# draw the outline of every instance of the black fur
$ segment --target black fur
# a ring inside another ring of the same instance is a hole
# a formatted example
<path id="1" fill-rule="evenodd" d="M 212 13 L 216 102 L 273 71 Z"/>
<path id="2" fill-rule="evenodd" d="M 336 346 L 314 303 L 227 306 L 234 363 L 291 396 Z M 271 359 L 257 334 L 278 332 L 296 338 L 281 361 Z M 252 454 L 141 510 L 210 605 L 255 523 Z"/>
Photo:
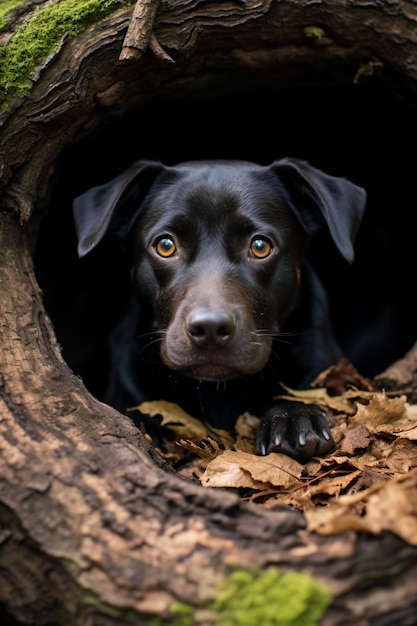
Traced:
<path id="1" fill-rule="evenodd" d="M 106 401 L 123 412 L 145 400 L 165 399 L 178 403 L 191 414 L 220 428 L 231 428 L 240 414 L 247 410 L 262 417 L 257 436 L 257 454 L 281 451 L 302 461 L 328 452 L 335 446 L 324 413 L 319 407 L 272 399 L 280 392 L 279 381 L 295 387 L 305 386 L 323 370 L 343 356 L 332 334 L 325 291 L 306 258 L 308 241 L 324 228 L 328 230 L 337 248 L 349 263 L 353 260 L 353 242 L 365 208 L 365 191 L 345 179 L 332 177 L 297 159 L 283 159 L 266 166 L 241 161 L 213 161 L 191 162 L 168 168 L 158 162 L 140 161 L 108 184 L 93 188 L 74 201 L 74 214 L 79 240 L 79 256 L 85 256 L 105 236 L 115 236 L 131 253 L 133 297 L 129 310 L 111 338 L 112 371 Z"/>

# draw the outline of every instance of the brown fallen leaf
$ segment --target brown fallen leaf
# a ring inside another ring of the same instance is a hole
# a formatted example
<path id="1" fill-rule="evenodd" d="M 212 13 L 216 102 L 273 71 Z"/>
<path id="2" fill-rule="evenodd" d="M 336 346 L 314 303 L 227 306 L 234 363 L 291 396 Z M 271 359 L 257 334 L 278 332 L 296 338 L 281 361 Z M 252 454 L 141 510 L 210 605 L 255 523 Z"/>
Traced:
<path id="1" fill-rule="evenodd" d="M 241 460 L 241 456 L 247 453 L 227 451 L 209 463 L 204 473 L 199 480 L 204 487 L 209 487 L 238 488 L 236 489 L 247 488 L 257 490 L 269 489 L 272 486 L 262 481 L 256 481 L 247 470 L 242 467 Z"/>
<path id="2" fill-rule="evenodd" d="M 378 425 L 375 429 L 376 432 L 380 434 L 390 434 L 413 441 L 417 440 L 417 414 L 416 405 L 410 405 L 407 401 L 404 405 L 404 411 L 400 419 L 394 420 L 388 423 L 384 421 L 383 423 Z"/>
<path id="3" fill-rule="evenodd" d="M 235 425 L 236 439 L 234 446 L 235 449 L 243 452 L 254 453 L 255 447 L 256 430 L 259 425 L 260 419 L 246 412 L 239 417 Z"/>
<path id="4" fill-rule="evenodd" d="M 385 392 L 372 394 L 367 405 L 357 404 L 357 411 L 354 417 L 349 420 L 349 428 L 364 424 L 371 430 L 375 430 L 377 426 L 397 423 L 406 419 L 406 396 L 402 396 L 391 398 L 387 397 Z"/>
<path id="5" fill-rule="evenodd" d="M 180 439 L 177 444 L 191 452 L 197 455 L 201 458 L 206 460 L 210 460 L 223 453 L 224 449 L 220 447 L 219 443 L 214 439 L 208 437 L 198 442 L 192 441 L 188 439 Z"/>
<path id="6" fill-rule="evenodd" d="M 412 545 L 417 545 L 417 486 L 416 473 L 413 477 L 403 482 L 397 482 L 391 481 L 387 483 L 379 490 L 370 496 L 367 504 L 366 513 L 366 519 L 370 526 L 374 534 L 378 534 L 384 530 L 390 530 Z"/>
<path id="7" fill-rule="evenodd" d="M 205 425 L 199 420 L 191 416 L 187 413 L 178 405 L 167 401 L 162 400 L 154 401 L 144 402 L 137 406 L 130 408 L 129 411 L 137 410 L 143 414 L 153 417 L 158 416 L 162 417 L 161 425 L 168 427 L 177 433 L 178 437 L 199 438 L 205 438 L 208 434 Z"/>
<path id="8" fill-rule="evenodd" d="M 353 455 L 356 450 L 368 448 L 371 440 L 371 434 L 367 426 L 362 424 L 354 428 L 348 429 L 346 432 L 340 448 L 341 451 L 347 454 Z"/>
<path id="9" fill-rule="evenodd" d="M 300 485 L 298 489 L 295 489 L 288 494 L 275 494 L 275 500 L 289 504 L 296 508 L 301 509 L 305 511 L 311 508 L 315 508 L 319 504 L 322 506 L 327 504 L 332 498 L 336 498 L 361 476 L 362 472 L 359 470 L 354 471 L 349 471 L 345 473 L 334 472 L 334 475 L 331 474 L 315 482 L 308 483 L 305 485 Z"/>
<path id="10" fill-rule="evenodd" d="M 204 486 L 238 488 L 269 489 L 273 486 L 287 489 L 297 483 L 303 472 L 304 466 L 288 456 L 282 454 L 272 453 L 265 457 L 260 457 L 244 452 L 228 450 L 210 462 L 201 478 L 201 482 Z"/>
<path id="11" fill-rule="evenodd" d="M 355 388 L 374 392 L 380 389 L 379 385 L 373 381 L 364 377 L 360 374 L 349 360 L 345 358 L 341 358 L 338 362 L 319 374 L 311 384 L 311 388 L 324 387 L 332 392 L 332 394 L 341 394 L 348 389 L 353 387 Z"/>
<path id="12" fill-rule="evenodd" d="M 234 437 L 228 431 L 214 428 L 193 417 L 187 413 L 178 405 L 174 403 L 161 400 L 155 401 L 145 402 L 135 407 L 129 409 L 129 411 L 138 410 L 142 413 L 152 417 L 159 416 L 162 418 L 161 425 L 168 428 L 173 431 L 177 439 L 188 439 L 194 441 L 200 441 L 215 435 L 215 438 L 224 442 L 225 446 L 229 447 L 233 445 L 234 441 Z"/>
<path id="13" fill-rule="evenodd" d="M 391 444 L 387 445 L 386 452 L 383 463 L 387 469 L 387 474 L 390 472 L 392 476 L 406 475 L 413 469 L 417 467 L 417 448 L 414 442 L 399 438 L 393 441 Z"/>
<path id="14" fill-rule="evenodd" d="M 372 487 L 357 494 L 342 496 L 336 501 L 325 507 L 315 507 L 305 511 L 309 531 L 324 534 L 333 534 L 351 530 L 379 534 L 383 531 L 390 531 L 395 533 L 412 545 L 417 545 L 417 469 L 405 476 L 401 476 L 386 482 L 378 483 Z"/>
<path id="15" fill-rule="evenodd" d="M 282 384 L 282 386 L 289 394 L 277 396 L 277 399 L 283 399 L 301 402 L 308 404 L 317 404 L 322 407 L 327 408 L 338 413 L 344 413 L 348 415 L 354 415 L 357 410 L 357 406 L 356 401 L 361 400 L 369 401 L 375 394 L 372 392 L 361 390 L 349 390 L 337 396 L 330 396 L 326 388 L 318 388 L 303 390 L 294 390 Z"/>

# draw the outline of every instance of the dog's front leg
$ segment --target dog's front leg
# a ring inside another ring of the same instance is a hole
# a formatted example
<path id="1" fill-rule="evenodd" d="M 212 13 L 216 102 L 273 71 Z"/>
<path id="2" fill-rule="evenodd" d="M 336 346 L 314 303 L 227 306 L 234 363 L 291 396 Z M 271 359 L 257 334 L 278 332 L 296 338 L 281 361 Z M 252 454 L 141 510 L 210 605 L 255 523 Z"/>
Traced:
<path id="1" fill-rule="evenodd" d="M 303 463 L 307 461 L 314 456 L 322 456 L 332 451 L 336 447 L 328 424 L 326 414 L 319 406 L 293 401 L 281 400 L 268 409 L 262 417 L 256 436 L 256 454 L 265 455 L 274 452 L 283 453 Z"/>

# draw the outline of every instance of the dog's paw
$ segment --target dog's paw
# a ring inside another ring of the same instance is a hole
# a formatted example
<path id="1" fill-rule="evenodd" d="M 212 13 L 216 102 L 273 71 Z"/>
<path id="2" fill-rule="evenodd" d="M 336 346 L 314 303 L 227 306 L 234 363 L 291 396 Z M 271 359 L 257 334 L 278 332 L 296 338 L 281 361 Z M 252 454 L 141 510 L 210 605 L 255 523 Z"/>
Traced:
<path id="1" fill-rule="evenodd" d="M 317 405 L 308 405 L 299 402 L 285 401 L 280 401 L 266 411 L 262 418 L 256 434 L 256 454 L 265 455 L 274 452 L 283 453 L 303 463 L 307 462 L 312 456 L 322 456 L 332 451 L 335 445 L 327 420 L 325 412 Z"/>

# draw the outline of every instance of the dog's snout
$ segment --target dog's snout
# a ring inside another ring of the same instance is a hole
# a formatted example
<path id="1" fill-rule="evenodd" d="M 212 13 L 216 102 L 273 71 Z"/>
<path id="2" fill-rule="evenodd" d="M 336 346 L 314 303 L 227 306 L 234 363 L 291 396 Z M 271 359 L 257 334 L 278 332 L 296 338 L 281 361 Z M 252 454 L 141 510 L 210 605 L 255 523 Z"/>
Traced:
<path id="1" fill-rule="evenodd" d="M 193 343 L 198 346 L 205 347 L 223 347 L 230 343 L 236 331 L 236 324 L 233 314 L 223 309 L 212 310 L 210 309 L 199 309 L 189 313 L 186 319 L 186 327 L 187 333 Z"/>

